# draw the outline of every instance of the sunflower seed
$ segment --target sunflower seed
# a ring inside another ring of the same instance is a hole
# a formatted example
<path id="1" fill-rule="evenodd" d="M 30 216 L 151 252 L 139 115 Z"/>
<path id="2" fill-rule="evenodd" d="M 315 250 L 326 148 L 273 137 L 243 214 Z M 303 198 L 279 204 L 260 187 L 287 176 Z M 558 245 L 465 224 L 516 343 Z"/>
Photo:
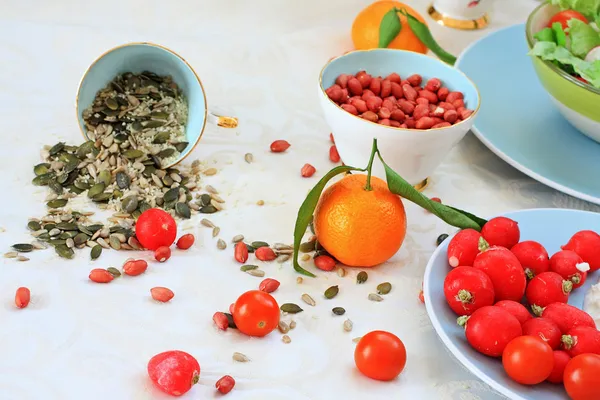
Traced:
<path id="1" fill-rule="evenodd" d="M 253 154 L 251 153 L 246 153 L 244 157 L 245 161 L 248 163 L 252 163 L 253 161 Z"/>
<path id="2" fill-rule="evenodd" d="M 263 277 L 265 276 L 265 272 L 263 270 L 257 269 L 253 269 L 246 272 L 249 273 L 247 274 L 257 277 Z"/>
<path id="3" fill-rule="evenodd" d="M 238 352 L 234 352 L 232 357 L 234 361 L 241 362 L 247 362 L 251 360 L 244 354 Z"/>
<path id="4" fill-rule="evenodd" d="M 18 252 L 14 251 L 10 251 L 12 252 L 8 252 L 4 253 L 4 257 L 7 258 L 14 258 L 18 257 Z"/>
<path id="5" fill-rule="evenodd" d="M 373 293 L 371 293 L 368 295 L 368 299 L 372 301 L 379 302 L 383 300 L 383 296 L 382 298 L 380 295 Z"/>
<path id="6" fill-rule="evenodd" d="M 362 272 L 359 272 L 356 279 L 357 283 L 358 284 L 362 284 L 366 282 L 368 278 L 368 274 L 364 271 L 360 271 Z"/>
<path id="7" fill-rule="evenodd" d="M 385 282 L 380 284 L 377 286 L 377 293 L 381 295 L 383 295 L 387 294 L 391 291 L 392 287 L 390 283 L 389 282 Z"/>
<path id="8" fill-rule="evenodd" d="M 212 231 L 212 237 L 217 237 L 220 232 L 220 228 L 217 226 L 215 226 Z"/>
<path id="9" fill-rule="evenodd" d="M 276 243 L 272 245 L 273 249 L 280 251 L 285 250 L 293 250 L 293 246 L 288 245 L 283 243 Z"/>
<path id="10" fill-rule="evenodd" d="M 286 344 L 289 344 L 291 342 L 291 338 L 287 335 L 283 335 L 282 337 L 282 341 Z"/>
<path id="11" fill-rule="evenodd" d="M 61 234 L 63 232 L 60 229 L 56 228 L 54 228 L 48 232 L 51 237 L 57 236 Z"/>
<path id="12" fill-rule="evenodd" d="M 306 261 L 310 260 L 311 256 L 308 254 L 304 254 L 303 256 L 302 254 L 301 261 Z"/>
<path id="13" fill-rule="evenodd" d="M 337 295 L 339 291 L 339 287 L 337 285 L 329 287 L 324 293 L 324 295 L 327 299 L 331 299 L 333 298 Z"/>
<path id="14" fill-rule="evenodd" d="M 71 238 L 67 238 L 69 239 L 66 239 L 65 245 L 69 248 L 71 248 L 71 250 L 74 246 L 75 248 L 75 244 L 73 239 Z"/>
<path id="15" fill-rule="evenodd" d="M 289 332 L 290 328 L 288 324 L 284 321 L 280 320 L 278 326 L 278 328 L 280 332 L 285 334 Z"/>
<path id="16" fill-rule="evenodd" d="M 217 244 L 217 248 L 221 250 L 222 250 L 226 249 L 227 245 L 225 241 L 222 239 L 218 239 Z"/>
<path id="17" fill-rule="evenodd" d="M 350 319 L 346 319 L 343 324 L 343 328 L 345 332 L 349 332 L 352 331 L 353 328 L 353 324 L 351 320 Z"/>
<path id="18" fill-rule="evenodd" d="M 99 238 L 96 240 L 97 244 L 106 249 L 109 249 L 110 247 L 110 246 L 106 241 L 104 238 Z"/>
<path id="19" fill-rule="evenodd" d="M 289 254 L 281 254 L 276 258 L 276 262 L 281 263 L 283 263 L 287 261 L 291 258 L 291 255 Z"/>
<path id="20" fill-rule="evenodd" d="M 209 168 L 203 171 L 204 175 L 209 176 L 215 175 L 217 173 L 217 169 L 215 168 Z"/>
<path id="21" fill-rule="evenodd" d="M 232 239 L 232 243 L 237 243 L 244 240 L 244 236 L 240 234 L 235 236 Z"/>
<path id="22" fill-rule="evenodd" d="M 210 204 L 212 206 L 218 211 L 221 211 L 223 208 L 223 206 L 218 202 L 213 199 L 211 199 Z"/>
<path id="23" fill-rule="evenodd" d="M 303 283 L 303 278 L 299 276 L 299 277 L 296 278 L 296 283 L 299 284 Z"/>
<path id="24" fill-rule="evenodd" d="M 17 251 L 20 252 L 30 252 L 34 249 L 33 245 L 24 243 L 18 243 L 20 244 L 16 244 L 12 245 L 12 248 Z"/>
<path id="25" fill-rule="evenodd" d="M 211 196 L 212 200 L 216 201 L 218 203 L 223 203 L 226 201 L 217 194 L 212 193 Z"/>
<path id="26" fill-rule="evenodd" d="M 332 310 L 332 312 L 336 315 L 341 315 L 345 314 L 346 310 L 342 307 L 334 307 Z"/>
<path id="27" fill-rule="evenodd" d="M 340 267 L 337 270 L 337 275 L 340 277 L 344 277 L 346 274 L 346 272 L 344 268 Z"/>
<path id="28" fill-rule="evenodd" d="M 292 330 L 296 327 L 296 323 L 293 319 L 289 324 L 290 330 Z"/>
<path id="29" fill-rule="evenodd" d="M 282 249 L 277 251 L 277 254 L 292 255 L 294 253 L 293 249 Z"/>
<path id="30" fill-rule="evenodd" d="M 142 248 L 141 244 L 139 242 L 136 237 L 131 236 L 127 241 L 128 245 L 132 247 L 132 249 L 137 250 L 141 250 Z"/>
<path id="31" fill-rule="evenodd" d="M 280 306 L 281 311 L 291 314 L 295 314 L 303 311 L 303 309 L 297 305 L 293 303 L 285 303 Z"/>
<path id="32" fill-rule="evenodd" d="M 206 191 L 212 194 L 218 194 L 218 192 L 214 187 L 210 185 L 206 185 L 205 188 Z"/>
<path id="33" fill-rule="evenodd" d="M 48 245 L 42 242 L 38 241 L 34 241 L 33 243 L 32 241 L 32 245 L 35 249 L 39 250 L 46 249 L 48 248 Z"/>
<path id="34" fill-rule="evenodd" d="M 307 304 L 311 306 L 315 306 L 316 304 L 315 300 L 309 295 L 305 293 L 303 295 L 302 293 L 301 299 Z"/>
<path id="35" fill-rule="evenodd" d="M 263 206 L 265 204 L 264 200 L 259 200 L 255 203 L 259 206 Z"/>
<path id="36" fill-rule="evenodd" d="M 16 256 L 16 260 L 22 262 L 23 262 L 31 260 L 27 257 L 20 255 L 17 258 Z"/>

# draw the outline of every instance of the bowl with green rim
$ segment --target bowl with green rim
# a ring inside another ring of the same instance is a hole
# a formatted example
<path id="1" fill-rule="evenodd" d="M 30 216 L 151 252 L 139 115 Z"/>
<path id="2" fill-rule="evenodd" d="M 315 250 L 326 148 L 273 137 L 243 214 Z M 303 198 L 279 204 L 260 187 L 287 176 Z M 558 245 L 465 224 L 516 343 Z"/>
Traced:
<path id="1" fill-rule="evenodd" d="M 536 73 L 540 82 L 561 114 L 579 131 L 596 142 L 600 142 L 600 90 L 580 81 L 575 77 L 564 71 L 551 62 L 542 60 L 541 58 L 531 56 L 532 62 Z M 545 27 L 553 16 L 560 11 L 560 7 L 545 3 L 539 6 L 529 15 L 526 25 L 526 33 L 529 49 L 532 49 L 536 41 L 534 35 Z"/>

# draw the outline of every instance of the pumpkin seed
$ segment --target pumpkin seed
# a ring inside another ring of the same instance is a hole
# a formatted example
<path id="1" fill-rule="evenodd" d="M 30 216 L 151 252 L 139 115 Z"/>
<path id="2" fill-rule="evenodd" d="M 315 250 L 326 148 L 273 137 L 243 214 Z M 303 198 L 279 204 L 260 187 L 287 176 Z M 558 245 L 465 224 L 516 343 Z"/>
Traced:
<path id="1" fill-rule="evenodd" d="M 133 195 L 121 199 L 121 207 L 125 213 L 131 213 L 137 209 L 138 207 L 139 202 L 138 201 L 137 196 Z"/>
<path id="2" fill-rule="evenodd" d="M 178 152 L 183 152 L 187 147 L 189 143 L 187 142 L 180 142 L 178 143 L 174 143 L 173 145 Z"/>
<path id="3" fill-rule="evenodd" d="M 59 153 L 64 149 L 65 144 L 64 142 L 60 142 L 56 144 L 49 149 L 49 155 L 52 156 L 53 156 Z"/>
<path id="4" fill-rule="evenodd" d="M 48 185 L 51 180 L 56 176 L 53 172 L 49 172 L 49 173 L 38 176 L 35 177 L 32 181 L 33 184 L 37 186 L 44 186 Z"/>
<path id="5" fill-rule="evenodd" d="M 185 219 L 187 219 L 191 218 L 191 212 L 189 207 L 186 203 L 178 202 L 180 203 L 176 203 L 175 208 L 177 214 L 181 217 Z"/>
<path id="6" fill-rule="evenodd" d="M 61 195 L 63 191 L 63 187 L 61 185 L 61 184 L 54 180 L 50 180 L 48 183 L 48 185 L 52 191 L 53 190 L 56 194 Z"/>
<path id="7" fill-rule="evenodd" d="M 175 152 L 175 150 L 171 148 L 167 148 L 154 155 L 157 157 L 162 158 L 166 158 L 172 156 Z"/>
<path id="8" fill-rule="evenodd" d="M 210 205 L 211 199 L 212 199 L 210 195 L 205 193 L 200 196 L 200 202 L 202 206 L 206 206 Z"/>
<path id="9" fill-rule="evenodd" d="M 291 342 L 291 338 L 287 335 L 283 335 L 282 337 L 282 341 L 286 344 L 292 343 Z"/>
<path id="10" fill-rule="evenodd" d="M 246 244 L 247 249 L 249 253 L 254 253 L 256 249 L 252 246 L 248 244 Z"/>
<path id="11" fill-rule="evenodd" d="M 343 307 L 334 307 L 332 310 L 332 312 L 336 315 L 344 315 L 346 311 Z"/>
<path id="12" fill-rule="evenodd" d="M 437 246 L 441 245 L 441 243 L 447 239 L 449 235 L 447 234 L 440 234 L 436 240 L 436 242 Z"/>
<path id="13" fill-rule="evenodd" d="M 31 220 L 33 221 L 29 221 L 27 226 L 28 226 L 29 229 L 33 231 L 39 231 L 41 228 L 41 224 L 37 221 Z"/>
<path id="14" fill-rule="evenodd" d="M 288 324 L 284 321 L 280 320 L 278 324 L 278 328 L 281 333 L 285 334 L 289 332 L 290 328 Z"/>
<path id="15" fill-rule="evenodd" d="M 156 144 L 165 144 L 168 140 L 170 137 L 170 132 L 161 132 L 157 134 L 156 134 L 153 140 L 153 143 Z"/>
<path id="16" fill-rule="evenodd" d="M 53 246 L 58 246 L 62 245 L 66 246 L 66 239 L 52 239 L 48 241 L 49 244 Z"/>
<path id="17" fill-rule="evenodd" d="M 303 311 L 303 309 L 296 304 L 292 303 L 285 303 L 280 306 L 281 311 L 291 314 L 295 314 Z"/>
<path id="18" fill-rule="evenodd" d="M 383 296 L 382 298 L 380 295 L 373 293 L 371 293 L 368 295 L 368 299 L 372 301 L 379 302 L 383 300 Z"/>
<path id="19" fill-rule="evenodd" d="M 222 239 L 218 239 L 217 244 L 217 248 L 221 250 L 222 250 L 226 249 L 227 245 L 225 241 Z"/>
<path id="20" fill-rule="evenodd" d="M 237 235 L 232 238 L 232 243 L 237 243 L 244 240 L 244 236 L 240 234 Z"/>
<path id="21" fill-rule="evenodd" d="M 102 193 L 104 193 L 103 192 L 105 188 L 105 184 L 103 183 L 98 183 L 94 185 L 88 190 L 88 196 L 89 198 L 93 198 L 98 195 Z"/>
<path id="22" fill-rule="evenodd" d="M 259 267 L 256 265 L 246 264 L 241 266 L 240 269 L 242 272 L 246 272 L 248 271 L 257 269 Z"/>
<path id="23" fill-rule="evenodd" d="M 251 360 L 244 354 L 238 352 L 234 352 L 232 358 L 234 361 L 241 362 L 247 362 Z"/>
<path id="24" fill-rule="evenodd" d="M 113 267 L 108 267 L 107 270 L 114 278 L 120 277 L 121 275 L 121 273 L 117 268 Z"/>
<path id="25" fill-rule="evenodd" d="M 360 271 L 362 272 L 359 272 L 356 279 L 357 283 L 357 284 L 361 284 L 365 283 L 368 279 L 368 274 L 364 271 Z"/>
<path id="26" fill-rule="evenodd" d="M 128 149 L 130 150 L 126 150 L 123 154 L 124 157 L 128 159 L 135 159 L 143 156 L 144 154 L 141 150 L 135 149 Z"/>
<path id="27" fill-rule="evenodd" d="M 97 259 L 102 253 L 102 246 L 101 246 L 97 244 L 97 245 L 94 246 L 90 252 L 90 258 L 93 260 Z"/>
<path id="28" fill-rule="evenodd" d="M 302 293 L 301 299 L 307 304 L 311 306 L 315 306 L 316 304 L 315 300 L 309 295 L 305 293 L 303 295 Z"/>
<path id="29" fill-rule="evenodd" d="M 212 231 L 212 237 L 217 237 L 220 232 L 220 228 L 217 226 L 215 226 Z"/>
<path id="30" fill-rule="evenodd" d="M 61 208 L 65 206 L 68 202 L 68 200 L 66 199 L 56 199 L 54 200 L 49 201 L 45 204 L 50 208 Z"/>
<path id="31" fill-rule="evenodd" d="M 78 246 L 86 243 L 90 236 L 84 233 L 78 233 L 73 239 L 75 245 Z"/>
<path id="32" fill-rule="evenodd" d="M 179 188 L 171 188 L 173 189 L 169 189 L 163 196 L 163 198 L 165 202 L 169 202 L 176 201 L 179 197 Z"/>
<path id="33" fill-rule="evenodd" d="M 30 252 L 34 250 L 34 249 L 33 245 L 24 243 L 19 243 L 11 246 L 13 249 L 19 252 Z"/>
<path id="34" fill-rule="evenodd" d="M 162 120 L 149 120 L 144 123 L 144 128 L 157 128 L 165 125 L 166 123 L 166 121 Z"/>
<path id="35" fill-rule="evenodd" d="M 336 285 L 330 287 L 324 292 L 324 296 L 328 299 L 331 299 L 335 297 L 339 292 L 339 287 Z"/>
<path id="36" fill-rule="evenodd" d="M 246 153 L 244 157 L 245 161 L 248 163 L 252 163 L 254 159 L 253 158 L 253 154 L 251 153 Z"/>
<path id="37" fill-rule="evenodd" d="M 56 228 L 57 228 L 64 231 L 77 231 L 78 229 L 77 224 L 68 222 L 61 222 L 56 224 Z"/>
<path id="38" fill-rule="evenodd" d="M 343 328 L 345 332 L 349 332 L 352 331 L 353 327 L 353 324 L 351 320 L 347 319 L 348 320 L 345 320 L 343 324 Z"/>
<path id="39" fill-rule="evenodd" d="M 269 247 L 269 244 L 267 242 L 261 241 L 253 241 L 250 245 L 256 249 L 257 249 L 261 247 Z"/>
<path id="40" fill-rule="evenodd" d="M 120 250 L 121 246 L 121 242 L 118 237 L 113 234 L 109 236 L 109 243 L 112 248 L 116 250 Z"/>
<path id="41" fill-rule="evenodd" d="M 119 107 L 119 105 L 117 101 L 113 98 L 107 98 L 105 101 L 105 105 L 111 110 L 117 110 Z"/>
<path id="42" fill-rule="evenodd" d="M 101 202 L 108 201 L 112 196 L 112 194 L 108 192 L 104 192 L 96 195 L 92 198 L 92 201 L 97 202 Z"/>
<path id="43" fill-rule="evenodd" d="M 262 270 L 258 269 L 255 269 L 247 271 L 248 274 L 257 277 L 263 277 L 265 276 L 265 272 Z"/>
<path id="44" fill-rule="evenodd" d="M 116 182 L 118 187 L 121 189 L 126 189 L 130 187 L 131 181 L 130 177 L 125 173 L 123 172 L 118 172 L 115 177 Z"/>
<path id="45" fill-rule="evenodd" d="M 199 209 L 200 213 L 209 214 L 215 213 L 217 210 L 214 206 L 211 205 L 205 206 Z"/>
<path id="46" fill-rule="evenodd" d="M 56 253 L 62 258 L 71 259 L 74 257 L 74 251 L 70 248 L 65 245 L 59 245 L 55 246 L 55 248 Z"/>
<path id="47" fill-rule="evenodd" d="M 111 173 L 107 170 L 102 170 L 98 175 L 97 182 L 102 183 L 104 183 L 105 187 L 109 186 L 111 182 Z"/>
<path id="48" fill-rule="evenodd" d="M 308 253 L 314 251 L 315 251 L 315 247 L 316 241 L 314 240 L 306 242 L 300 244 L 299 250 L 303 253 Z"/>
<path id="49" fill-rule="evenodd" d="M 14 258 L 18 257 L 18 252 L 14 251 L 10 251 L 12 252 L 8 252 L 4 253 L 4 257 L 7 258 Z"/>
<path id="50" fill-rule="evenodd" d="M 34 166 L 34 174 L 37 176 L 43 175 L 48 173 L 50 170 L 50 164 L 46 163 L 41 163 Z"/>
<path id="51" fill-rule="evenodd" d="M 211 228 L 215 228 L 215 226 L 213 222 L 208 219 L 204 218 L 200 220 L 201 224 L 207 227 Z"/>
<path id="52" fill-rule="evenodd" d="M 95 141 L 86 141 L 77 148 L 76 153 L 77 157 L 78 157 L 82 159 L 84 158 L 91 152 L 95 145 Z"/>
<path id="53" fill-rule="evenodd" d="M 382 283 L 377 286 L 377 290 L 378 294 L 383 295 L 387 294 L 391 291 L 392 287 L 390 283 L 389 282 L 385 282 L 383 283 Z"/>

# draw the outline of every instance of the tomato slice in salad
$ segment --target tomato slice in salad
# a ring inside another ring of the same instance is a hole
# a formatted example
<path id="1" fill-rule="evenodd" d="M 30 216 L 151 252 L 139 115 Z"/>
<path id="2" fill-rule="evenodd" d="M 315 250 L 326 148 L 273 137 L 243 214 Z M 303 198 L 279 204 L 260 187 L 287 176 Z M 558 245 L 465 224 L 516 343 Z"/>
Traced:
<path id="1" fill-rule="evenodd" d="M 576 79 L 584 83 L 588 84 L 589 82 L 580 76 L 574 76 Z"/>
<path id="2" fill-rule="evenodd" d="M 553 24 L 557 22 L 561 24 L 563 29 L 568 29 L 568 21 L 573 18 L 578 19 L 586 23 L 589 23 L 585 16 L 578 12 L 573 10 L 564 10 L 554 15 L 549 22 L 547 26 L 551 28 Z"/>

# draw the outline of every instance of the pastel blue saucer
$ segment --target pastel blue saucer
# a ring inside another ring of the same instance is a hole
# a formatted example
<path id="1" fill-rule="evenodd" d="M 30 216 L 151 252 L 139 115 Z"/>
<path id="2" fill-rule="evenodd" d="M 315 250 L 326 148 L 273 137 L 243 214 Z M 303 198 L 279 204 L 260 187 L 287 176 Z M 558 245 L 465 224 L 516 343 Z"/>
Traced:
<path id="1" fill-rule="evenodd" d="M 474 81 L 480 91 L 481 103 L 479 114 L 472 128 L 473 133 L 493 152 L 509 164 L 529 176 L 557 190 L 600 205 L 600 180 L 597 175 L 600 170 L 600 144 L 590 139 L 578 131 L 563 118 L 538 80 L 528 55 L 524 24 L 518 24 L 491 33 L 468 47 L 459 58 L 455 65 Z"/>
<path id="2" fill-rule="evenodd" d="M 533 386 L 520 385 L 508 377 L 504 370 L 500 359 L 490 358 L 475 351 L 468 343 L 465 337 L 464 329 L 457 325 L 456 320 L 457 316 L 448 306 L 444 296 L 443 286 L 445 277 L 450 270 L 447 259 L 447 249 L 451 238 L 447 238 L 436 250 L 431 257 L 425 270 L 423 287 L 426 309 L 436 332 L 444 344 L 456 359 L 475 375 L 494 389 L 511 400 L 569 400 L 562 385 L 546 383 Z M 600 213 L 575 210 L 557 209 L 531 209 L 504 214 L 518 222 L 521 233 L 521 241 L 532 240 L 540 242 L 551 255 L 560 250 L 560 246 L 566 244 L 573 234 L 581 230 L 592 230 L 600 233 Z M 584 285 L 571 293 L 568 303 L 582 309 L 585 295 L 591 286 L 597 283 L 600 270 L 589 274 Z M 548 226 L 560 227 L 560 229 L 548 229 Z"/>

